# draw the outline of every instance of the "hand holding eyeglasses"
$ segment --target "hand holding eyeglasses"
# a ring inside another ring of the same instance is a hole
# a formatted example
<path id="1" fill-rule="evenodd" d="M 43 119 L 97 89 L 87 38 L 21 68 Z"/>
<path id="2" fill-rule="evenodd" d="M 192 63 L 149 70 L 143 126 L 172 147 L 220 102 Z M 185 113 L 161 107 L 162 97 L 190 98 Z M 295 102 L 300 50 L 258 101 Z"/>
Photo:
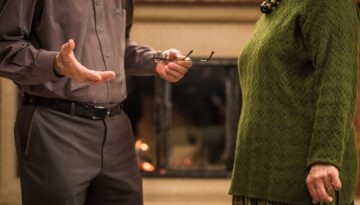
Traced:
<path id="1" fill-rule="evenodd" d="M 190 56 L 193 52 L 193 50 L 191 50 L 186 56 L 174 58 L 169 58 L 169 57 L 166 52 L 159 52 L 155 54 L 154 53 L 153 59 L 156 63 L 163 62 L 170 62 L 187 61 L 193 61 L 195 60 L 193 60 L 189 58 Z M 207 59 L 197 59 L 196 61 L 205 62 L 206 62 L 210 61 L 215 52 L 213 51 L 212 51 Z"/>
<path id="2" fill-rule="evenodd" d="M 175 49 L 171 49 L 160 53 L 155 54 L 153 58 L 153 60 L 157 63 L 156 70 L 156 71 L 160 77 L 170 82 L 176 82 L 183 78 L 184 76 L 192 65 L 192 63 L 191 59 L 187 56 L 183 56 L 181 52 Z M 183 59 L 181 60 L 178 59 Z"/>

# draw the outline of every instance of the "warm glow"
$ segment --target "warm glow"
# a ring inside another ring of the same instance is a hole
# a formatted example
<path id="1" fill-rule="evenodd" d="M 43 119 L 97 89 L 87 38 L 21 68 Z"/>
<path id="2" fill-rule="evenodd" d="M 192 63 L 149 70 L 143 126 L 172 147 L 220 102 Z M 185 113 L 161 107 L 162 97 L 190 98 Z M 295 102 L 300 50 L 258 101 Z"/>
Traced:
<path id="1" fill-rule="evenodd" d="M 166 175 L 166 170 L 164 169 L 162 169 L 159 171 L 160 175 Z"/>
<path id="2" fill-rule="evenodd" d="M 138 150 L 139 150 L 142 144 L 142 140 L 137 140 L 135 144 L 135 149 Z"/>
<path id="3" fill-rule="evenodd" d="M 187 158 L 183 160 L 183 165 L 186 167 L 191 167 L 193 165 L 193 161 L 190 159 Z"/>
<path id="4" fill-rule="evenodd" d="M 142 143 L 140 146 L 140 150 L 144 151 L 148 151 L 149 150 L 149 146 L 145 143 Z"/>
<path id="5" fill-rule="evenodd" d="M 135 144 L 135 148 L 136 150 L 140 150 L 145 152 L 149 150 L 149 145 L 145 143 L 142 142 L 142 140 L 137 140 Z"/>
<path id="6" fill-rule="evenodd" d="M 141 165 L 141 169 L 144 171 L 151 172 L 155 171 L 155 166 L 148 162 L 142 162 Z"/>

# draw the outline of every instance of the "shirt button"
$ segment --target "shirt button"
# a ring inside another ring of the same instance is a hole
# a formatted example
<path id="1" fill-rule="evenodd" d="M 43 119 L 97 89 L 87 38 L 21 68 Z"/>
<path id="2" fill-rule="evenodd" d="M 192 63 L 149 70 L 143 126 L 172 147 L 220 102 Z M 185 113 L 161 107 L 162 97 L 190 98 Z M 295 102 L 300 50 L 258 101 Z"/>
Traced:
<path id="1" fill-rule="evenodd" d="M 106 57 L 110 57 L 110 53 L 106 53 L 105 55 Z"/>
<path id="2" fill-rule="evenodd" d="M 95 6 L 101 6 L 102 5 L 102 1 L 98 0 L 98 2 L 97 0 L 95 4 L 97 5 Z"/>
<path id="3" fill-rule="evenodd" d="M 99 32 L 104 32 L 104 28 L 101 27 L 99 28 L 98 29 Z"/>

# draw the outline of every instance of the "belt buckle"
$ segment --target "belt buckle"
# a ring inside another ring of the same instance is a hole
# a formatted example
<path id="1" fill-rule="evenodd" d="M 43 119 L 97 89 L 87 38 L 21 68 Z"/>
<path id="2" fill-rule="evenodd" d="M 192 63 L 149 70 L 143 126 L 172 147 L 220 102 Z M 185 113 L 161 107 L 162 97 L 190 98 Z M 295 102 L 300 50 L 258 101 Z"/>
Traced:
<path id="1" fill-rule="evenodd" d="M 95 115 L 97 116 L 93 116 L 90 118 L 96 120 L 108 118 L 110 114 L 110 107 L 99 106 L 95 105 L 97 106 L 93 106 L 93 107 L 95 111 Z"/>

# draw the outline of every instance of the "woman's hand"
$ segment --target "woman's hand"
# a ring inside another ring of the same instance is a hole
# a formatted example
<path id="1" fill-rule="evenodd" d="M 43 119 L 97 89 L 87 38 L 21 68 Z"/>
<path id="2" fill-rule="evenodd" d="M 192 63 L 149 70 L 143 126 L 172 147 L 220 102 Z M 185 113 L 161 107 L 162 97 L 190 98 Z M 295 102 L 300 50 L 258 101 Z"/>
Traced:
<path id="1" fill-rule="evenodd" d="M 316 164 L 311 167 L 309 174 L 306 179 L 306 183 L 310 194 L 312 196 L 312 200 L 313 204 L 317 204 L 321 202 L 330 203 L 335 199 L 331 196 L 335 191 L 339 191 L 341 188 L 341 182 L 339 176 L 339 171 L 336 167 L 332 165 L 322 164 Z"/>

